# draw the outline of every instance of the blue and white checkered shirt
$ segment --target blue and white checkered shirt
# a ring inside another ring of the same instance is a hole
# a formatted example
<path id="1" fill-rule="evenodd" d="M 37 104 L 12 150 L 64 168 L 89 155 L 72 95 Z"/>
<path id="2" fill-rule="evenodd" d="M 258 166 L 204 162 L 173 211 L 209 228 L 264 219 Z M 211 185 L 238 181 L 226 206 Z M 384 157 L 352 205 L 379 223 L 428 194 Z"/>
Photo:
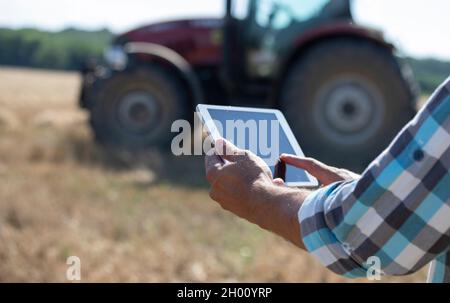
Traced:
<path id="1" fill-rule="evenodd" d="M 435 92 L 416 116 L 401 131 L 386 150 L 374 160 L 358 179 L 333 183 L 310 194 L 301 207 L 298 214 L 301 227 L 302 238 L 306 248 L 333 272 L 349 277 L 365 277 L 377 262 L 381 274 L 392 275 L 406 275 L 416 271 L 432 261 L 428 280 L 434 282 L 450 282 L 450 90 L 450 77 Z"/>

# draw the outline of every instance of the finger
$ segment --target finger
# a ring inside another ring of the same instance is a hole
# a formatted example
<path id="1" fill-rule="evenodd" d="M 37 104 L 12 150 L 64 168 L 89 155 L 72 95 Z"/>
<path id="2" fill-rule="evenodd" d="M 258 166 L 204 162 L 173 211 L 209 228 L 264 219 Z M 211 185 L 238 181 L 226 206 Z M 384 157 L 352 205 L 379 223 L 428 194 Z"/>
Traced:
<path id="1" fill-rule="evenodd" d="M 277 185 L 278 186 L 285 186 L 285 181 L 284 183 L 283 179 L 279 178 L 275 178 L 274 180 L 273 178 L 273 184 Z"/>
<path id="2" fill-rule="evenodd" d="M 239 148 L 229 141 L 223 138 L 222 138 L 215 140 L 215 147 L 216 153 L 222 157 L 222 158 L 227 160 L 229 161 L 236 162 L 241 159 L 246 155 L 246 151 Z"/>
<path id="3" fill-rule="evenodd" d="M 326 165 L 312 158 L 301 157 L 289 154 L 281 154 L 280 159 L 284 161 L 284 162 L 293 166 L 307 170 L 315 170 L 320 169 L 325 167 Z"/>
<path id="4" fill-rule="evenodd" d="M 291 165 L 305 170 L 309 173 L 315 177 L 322 183 L 327 183 L 330 172 L 332 172 L 329 166 L 317 160 L 312 158 L 300 157 L 294 155 L 286 154 L 282 154 L 279 158 L 286 163 Z"/>
<path id="5" fill-rule="evenodd" d="M 219 171 L 223 165 L 224 164 L 222 159 L 213 151 L 215 150 L 211 150 L 206 154 L 205 159 L 205 171 L 206 179 L 207 179 L 209 183 L 213 183 L 217 179 L 217 175 Z"/>

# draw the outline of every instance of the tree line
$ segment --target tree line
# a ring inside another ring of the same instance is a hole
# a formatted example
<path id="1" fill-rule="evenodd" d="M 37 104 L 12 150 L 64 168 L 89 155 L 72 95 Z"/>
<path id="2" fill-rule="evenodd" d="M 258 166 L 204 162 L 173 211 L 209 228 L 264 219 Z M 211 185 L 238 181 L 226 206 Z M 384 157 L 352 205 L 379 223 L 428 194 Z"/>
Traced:
<path id="1" fill-rule="evenodd" d="M 34 29 L 22 29 L 16 30 L 4 28 L 0 28 L 0 65 L 7 65 L 53 69 L 72 70 L 79 70 L 85 61 L 91 57 L 101 57 L 104 50 L 110 42 L 113 36 L 111 32 L 106 29 L 97 31 L 86 31 L 70 28 L 57 32 L 51 32 Z M 423 93 L 431 93 L 444 79 L 450 75 L 450 62 L 445 62 L 434 59 L 421 59 L 407 58 L 421 87 Z"/>
<path id="2" fill-rule="evenodd" d="M 101 56 L 105 47 L 110 41 L 112 34 L 108 30 L 92 31 L 83 31 L 70 28 L 59 32 L 49 32 L 32 29 L 24 29 L 16 30 L 0 28 L 0 65 L 7 65 L 53 69 L 78 70 L 85 60 L 89 57 L 97 57 Z"/>
<path id="3" fill-rule="evenodd" d="M 450 62 L 447 62 L 434 59 L 420 59 L 408 58 L 407 60 L 410 65 L 419 84 L 423 93 L 429 94 L 433 92 L 439 84 L 441 84 L 446 78 L 450 76 Z"/>

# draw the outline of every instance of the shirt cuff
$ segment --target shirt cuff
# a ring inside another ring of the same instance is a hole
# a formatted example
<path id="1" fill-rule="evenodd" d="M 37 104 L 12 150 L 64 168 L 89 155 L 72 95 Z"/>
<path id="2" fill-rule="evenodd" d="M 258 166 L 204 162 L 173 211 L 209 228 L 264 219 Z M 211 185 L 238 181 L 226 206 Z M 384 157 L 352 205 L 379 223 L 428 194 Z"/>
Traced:
<path id="1" fill-rule="evenodd" d="M 366 277 L 366 270 L 351 257 L 348 247 L 337 239 L 332 230 L 327 226 L 325 210 L 328 198 L 333 191 L 337 190 L 341 182 L 337 182 L 312 192 L 304 201 L 298 212 L 298 218 L 301 228 L 301 236 L 306 249 L 319 260 L 319 262 L 337 274 L 352 278 L 361 277 Z"/>

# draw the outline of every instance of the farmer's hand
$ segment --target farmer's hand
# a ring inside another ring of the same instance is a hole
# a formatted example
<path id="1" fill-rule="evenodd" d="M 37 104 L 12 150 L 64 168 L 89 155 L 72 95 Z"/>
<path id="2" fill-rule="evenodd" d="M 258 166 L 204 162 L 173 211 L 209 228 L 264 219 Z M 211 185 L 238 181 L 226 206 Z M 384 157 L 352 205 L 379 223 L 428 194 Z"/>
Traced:
<path id="1" fill-rule="evenodd" d="M 348 170 L 329 166 L 315 159 L 311 158 L 306 158 L 288 154 L 281 154 L 280 159 L 286 163 L 291 165 L 305 170 L 312 175 L 317 178 L 320 183 L 325 186 L 332 183 L 339 181 L 349 180 L 353 180 L 359 178 L 359 175 Z"/>
<path id="2" fill-rule="evenodd" d="M 221 139 L 215 142 L 215 148 L 209 152 L 205 158 L 206 174 L 207 180 L 211 184 L 210 197 L 217 202 L 225 209 L 247 220 L 284 237 L 300 247 L 303 247 L 300 235 L 300 229 L 297 217 L 298 209 L 308 193 L 307 191 L 278 186 L 283 183 L 279 180 L 273 180 L 270 169 L 263 160 L 249 151 L 241 150 L 228 141 Z"/>

